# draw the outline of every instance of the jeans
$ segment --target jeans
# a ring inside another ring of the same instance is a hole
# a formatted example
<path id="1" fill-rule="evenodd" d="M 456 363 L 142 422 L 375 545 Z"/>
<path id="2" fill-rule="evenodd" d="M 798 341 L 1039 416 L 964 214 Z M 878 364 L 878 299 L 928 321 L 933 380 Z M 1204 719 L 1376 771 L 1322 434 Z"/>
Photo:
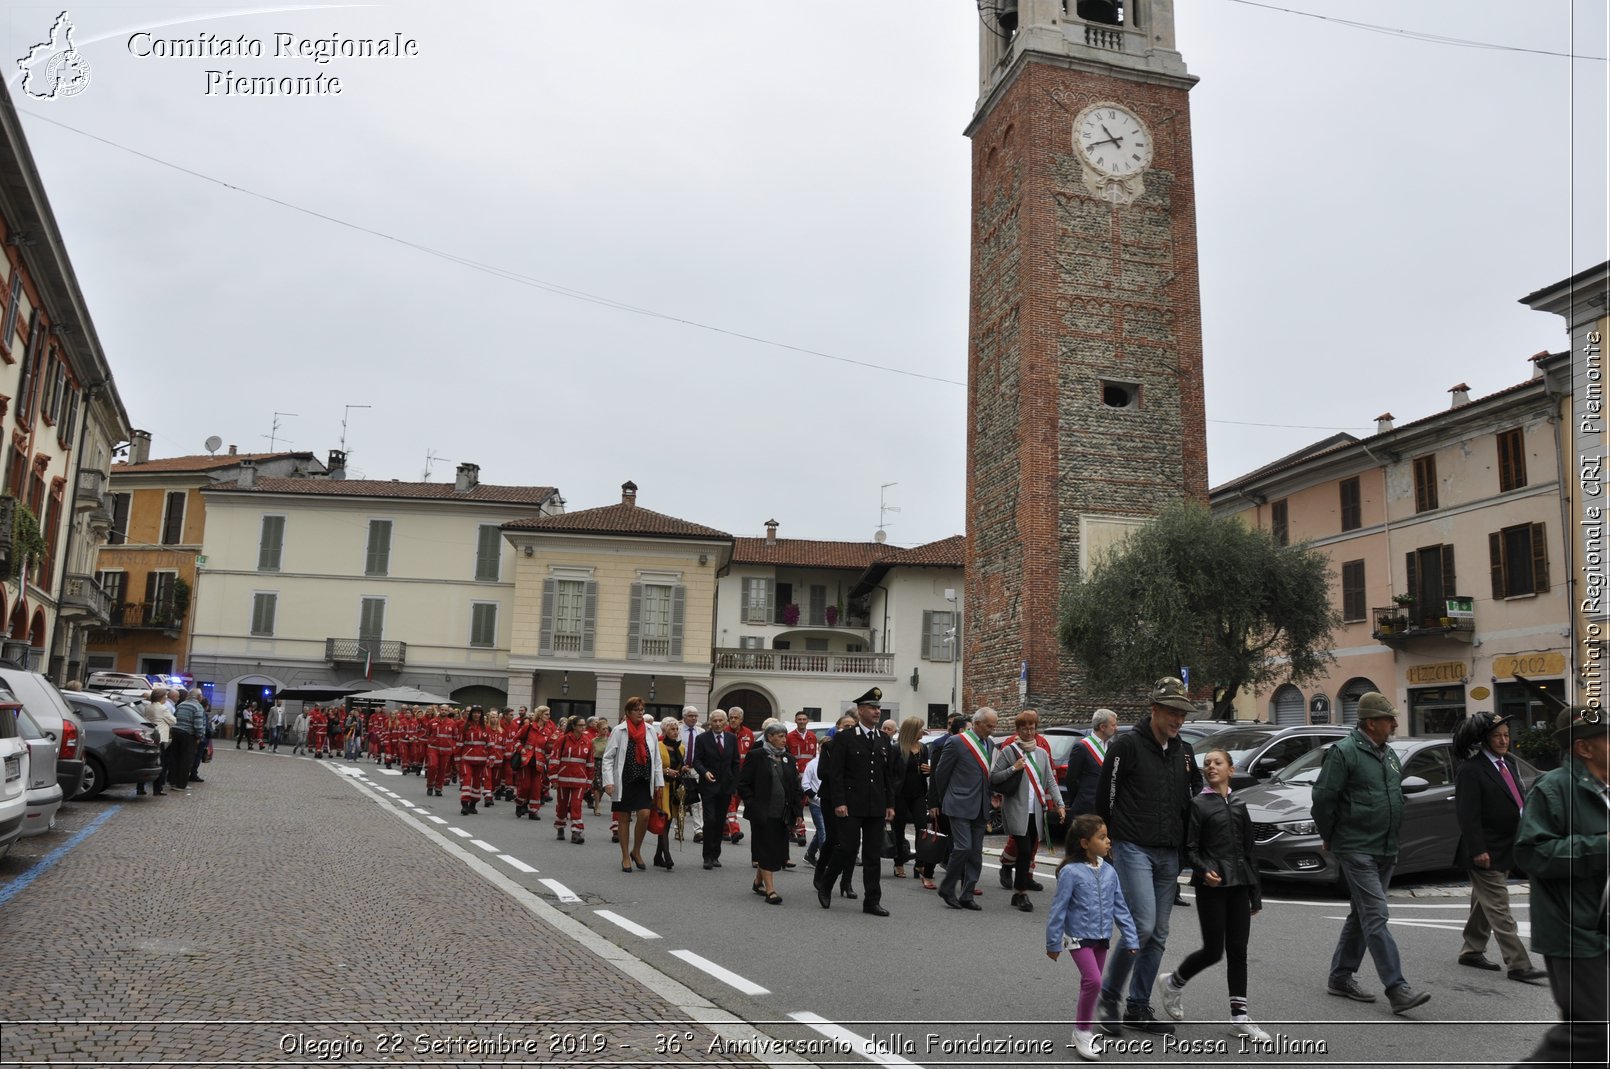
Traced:
<path id="1" fill-rule="evenodd" d="M 1159 969 L 1166 944 L 1181 862 L 1178 847 L 1148 846 L 1120 840 L 1112 845 L 1112 861 L 1137 931 L 1139 951 L 1136 956 L 1116 952 L 1109 956 L 1102 994 L 1103 1000 L 1116 1001 L 1127 979 L 1130 983 L 1127 1005 L 1130 1010 L 1149 1008 L 1151 991 Z"/>
<path id="2" fill-rule="evenodd" d="M 1345 984 L 1359 968 L 1367 947 L 1383 986 L 1388 992 L 1406 984 L 1396 943 L 1388 928 L 1388 901 L 1386 893 L 1397 857 L 1382 858 L 1366 854 L 1349 853 L 1336 855 L 1349 892 L 1351 908 L 1342 928 L 1331 962 L 1329 979 L 1332 984 Z"/>
<path id="3" fill-rule="evenodd" d="M 806 856 L 813 859 L 818 857 L 823 844 L 825 833 L 823 812 L 818 801 L 814 800 L 809 803 L 809 811 L 814 827 L 814 833 L 806 849 Z"/>
<path id="4" fill-rule="evenodd" d="M 269 742 L 273 752 L 277 752 L 281 742 L 281 737 L 283 733 L 283 728 L 278 726 L 268 728 Z"/>

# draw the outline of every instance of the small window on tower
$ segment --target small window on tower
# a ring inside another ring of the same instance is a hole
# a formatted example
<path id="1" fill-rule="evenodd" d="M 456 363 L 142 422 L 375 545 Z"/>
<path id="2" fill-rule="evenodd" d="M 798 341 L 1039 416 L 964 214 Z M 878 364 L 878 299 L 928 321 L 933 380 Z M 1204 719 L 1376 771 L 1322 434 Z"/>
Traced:
<path id="1" fill-rule="evenodd" d="M 1140 407 L 1141 391 L 1139 384 L 1107 380 L 1101 380 L 1100 385 L 1100 393 L 1101 403 L 1106 407 L 1118 409 L 1135 409 Z"/>

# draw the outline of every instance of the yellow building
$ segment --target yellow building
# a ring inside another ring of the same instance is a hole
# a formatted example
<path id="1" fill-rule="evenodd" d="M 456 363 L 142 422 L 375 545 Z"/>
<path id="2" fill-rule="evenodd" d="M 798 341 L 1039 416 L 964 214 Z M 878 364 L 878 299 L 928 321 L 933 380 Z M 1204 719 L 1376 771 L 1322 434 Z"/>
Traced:
<path id="1" fill-rule="evenodd" d="M 513 706 L 549 705 L 556 715 L 603 715 L 614 723 L 626 696 L 643 696 L 653 716 L 679 715 L 684 703 L 708 707 L 713 667 L 711 659 L 717 576 L 732 555 L 732 535 L 638 506 L 636 484 L 627 481 L 619 504 L 556 515 L 511 521 L 503 526 L 504 536 L 516 549 L 514 609 L 509 661 L 509 703 Z"/>

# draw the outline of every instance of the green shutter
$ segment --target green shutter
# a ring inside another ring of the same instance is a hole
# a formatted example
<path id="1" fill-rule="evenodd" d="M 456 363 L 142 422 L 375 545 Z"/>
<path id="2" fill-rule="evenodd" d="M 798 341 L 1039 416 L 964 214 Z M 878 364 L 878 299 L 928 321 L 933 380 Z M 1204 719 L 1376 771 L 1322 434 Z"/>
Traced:
<path id="1" fill-rule="evenodd" d="M 272 636 L 274 632 L 277 596 L 271 593 L 256 593 L 254 595 L 251 634 L 261 636 Z"/>
<path id="2" fill-rule="evenodd" d="M 598 584 L 595 580 L 587 580 L 584 586 L 584 596 L 581 651 L 580 656 L 591 658 L 594 654 L 597 618 Z"/>
<path id="3" fill-rule="evenodd" d="M 281 567 L 285 524 L 285 516 L 262 516 L 258 571 L 279 571 Z"/>
<path id="4" fill-rule="evenodd" d="M 1507 592 L 1505 578 L 1503 537 L 1501 532 L 1489 533 L 1489 544 L 1492 596 L 1495 601 L 1503 600 Z"/>
<path id="5" fill-rule="evenodd" d="M 475 580 L 480 581 L 497 581 L 499 577 L 499 570 L 502 542 L 501 529 L 494 525 L 483 525 L 479 527 L 475 571 Z"/>
<path id="6" fill-rule="evenodd" d="M 932 640 L 934 611 L 924 610 L 922 614 L 922 627 L 920 645 L 920 658 L 927 660 L 933 660 Z"/>
<path id="7" fill-rule="evenodd" d="M 543 579 L 538 656 L 553 656 L 556 606 L 556 580 L 550 577 Z"/>
<path id="8" fill-rule="evenodd" d="M 496 645 L 496 617 L 497 605 L 489 603 L 472 604 L 472 620 L 470 644 L 475 647 L 491 647 Z"/>

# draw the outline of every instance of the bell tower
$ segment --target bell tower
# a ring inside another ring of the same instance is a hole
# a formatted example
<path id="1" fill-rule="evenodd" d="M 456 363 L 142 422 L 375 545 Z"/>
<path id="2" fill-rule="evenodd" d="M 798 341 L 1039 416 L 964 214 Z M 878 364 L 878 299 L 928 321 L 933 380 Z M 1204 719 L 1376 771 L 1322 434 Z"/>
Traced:
<path id="1" fill-rule="evenodd" d="M 1095 558 L 1170 502 L 1207 499 L 1207 475 L 1189 94 L 1194 82 L 1175 47 L 1173 0 L 977 0 L 980 25 L 980 95 L 967 133 L 973 146 L 971 304 L 969 333 L 965 705 L 1038 706 L 1055 718 L 1088 716 L 1096 703 L 1134 707 L 1134 696 L 1091 694 L 1057 640 L 1060 595 Z"/>

